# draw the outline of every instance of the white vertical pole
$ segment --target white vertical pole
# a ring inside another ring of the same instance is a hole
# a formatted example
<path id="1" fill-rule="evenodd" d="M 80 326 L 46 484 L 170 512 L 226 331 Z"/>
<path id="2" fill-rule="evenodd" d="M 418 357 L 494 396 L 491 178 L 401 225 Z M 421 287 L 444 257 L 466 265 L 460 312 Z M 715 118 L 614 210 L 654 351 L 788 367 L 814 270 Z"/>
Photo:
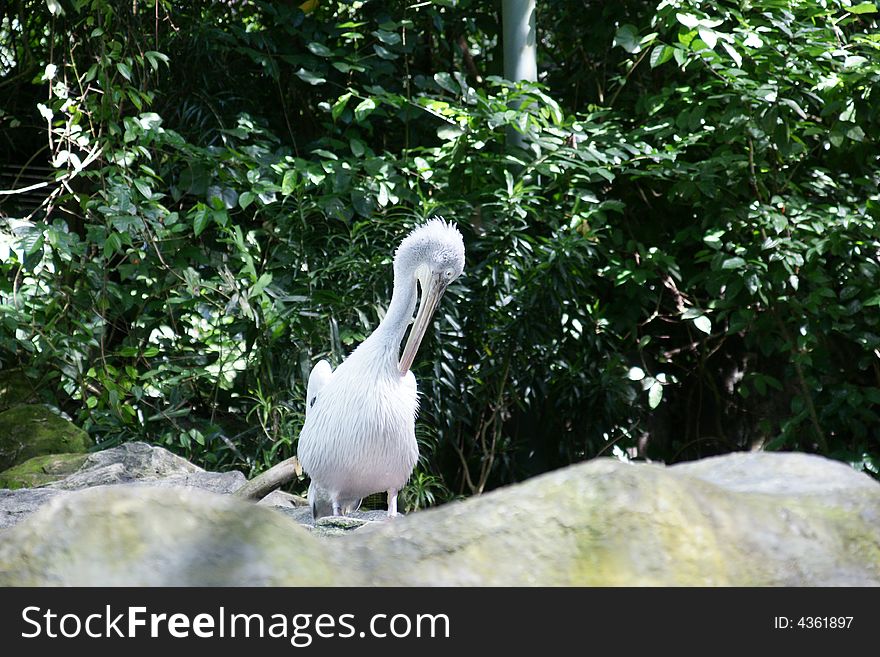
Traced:
<path id="1" fill-rule="evenodd" d="M 537 81 L 536 44 L 536 31 L 535 22 L 536 0 L 502 0 L 502 13 L 504 76 L 511 81 Z M 513 144 L 520 147 L 524 146 L 522 136 L 513 129 L 508 129 L 508 138 Z"/>
<path id="2" fill-rule="evenodd" d="M 537 82 L 535 12 L 536 0 L 503 0 L 502 7 L 504 70 L 505 78 L 512 81 L 523 80 Z"/>

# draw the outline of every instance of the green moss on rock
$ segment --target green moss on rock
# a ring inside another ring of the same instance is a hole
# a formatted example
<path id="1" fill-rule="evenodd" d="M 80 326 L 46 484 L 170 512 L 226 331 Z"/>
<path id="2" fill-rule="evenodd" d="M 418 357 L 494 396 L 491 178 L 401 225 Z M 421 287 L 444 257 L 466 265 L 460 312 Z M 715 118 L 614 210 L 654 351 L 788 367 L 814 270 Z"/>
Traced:
<path id="1" fill-rule="evenodd" d="M 34 457 L 50 454 L 85 453 L 92 444 L 86 432 L 41 405 L 18 405 L 0 413 L 0 470 L 5 470 Z"/>
<path id="2" fill-rule="evenodd" d="M 788 453 L 738 453 L 670 467 L 599 459 L 542 475 L 520 484 L 394 520 L 369 523 L 341 538 L 318 538 L 322 529 L 341 533 L 351 519 L 320 519 L 310 536 L 285 515 L 234 498 L 189 488 L 191 473 L 184 473 L 183 485 L 128 485 L 104 486 L 74 492 L 52 489 L 4 491 L 0 512 L 10 517 L 41 508 L 0 536 L 0 586 L 186 586 L 299 585 L 480 586 L 880 586 L 880 484 L 838 462 L 811 455 Z"/>
<path id="3" fill-rule="evenodd" d="M 339 556 L 337 543 L 314 538 L 294 522 L 275 511 L 228 496 L 186 487 L 149 487 L 118 485 L 94 488 L 55 496 L 29 519 L 0 536 L 0 586 L 71 585 L 80 586 L 227 586 L 235 583 L 248 586 L 348 586 L 364 584 L 365 576 Z"/>
<path id="4" fill-rule="evenodd" d="M 0 489 L 8 489 L 33 488 L 57 481 L 78 471 L 88 457 L 87 454 L 69 453 L 67 454 L 53 454 L 35 457 L 0 473 Z"/>

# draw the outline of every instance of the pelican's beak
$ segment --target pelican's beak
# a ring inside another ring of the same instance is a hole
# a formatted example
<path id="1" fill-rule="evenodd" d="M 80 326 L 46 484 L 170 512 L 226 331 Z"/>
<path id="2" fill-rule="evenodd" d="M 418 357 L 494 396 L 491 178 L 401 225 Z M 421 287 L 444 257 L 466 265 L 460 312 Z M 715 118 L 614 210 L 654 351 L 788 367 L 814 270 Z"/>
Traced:
<path id="1" fill-rule="evenodd" d="M 420 346 L 432 317 L 438 306 L 448 284 L 438 275 L 429 277 L 427 282 L 419 280 L 422 290 L 421 303 L 399 361 L 399 370 L 402 376 L 410 369 Z"/>

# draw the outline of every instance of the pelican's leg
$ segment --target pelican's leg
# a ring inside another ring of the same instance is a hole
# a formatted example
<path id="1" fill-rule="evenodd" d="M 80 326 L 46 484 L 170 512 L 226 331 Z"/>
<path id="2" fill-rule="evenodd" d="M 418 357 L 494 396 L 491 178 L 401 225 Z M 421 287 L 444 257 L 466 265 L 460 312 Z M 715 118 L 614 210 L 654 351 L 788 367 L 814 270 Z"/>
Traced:
<path id="1" fill-rule="evenodd" d="M 332 510 L 333 516 L 339 516 L 343 515 L 341 511 L 341 507 L 339 503 L 337 501 L 333 501 L 332 504 Z"/>
<path id="2" fill-rule="evenodd" d="M 397 497 L 398 491 L 391 489 L 387 491 L 388 500 L 388 504 L 387 517 L 394 517 L 398 515 L 397 506 Z"/>

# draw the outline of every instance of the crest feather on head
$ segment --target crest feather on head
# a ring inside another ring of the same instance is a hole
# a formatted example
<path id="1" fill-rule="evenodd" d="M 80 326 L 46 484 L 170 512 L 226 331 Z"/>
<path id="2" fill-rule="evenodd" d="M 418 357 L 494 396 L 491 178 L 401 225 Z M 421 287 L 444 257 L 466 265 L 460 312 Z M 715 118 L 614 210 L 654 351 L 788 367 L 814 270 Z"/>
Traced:
<path id="1" fill-rule="evenodd" d="M 436 216 L 412 230 L 401 242 L 395 254 L 395 260 L 402 256 L 416 258 L 422 260 L 431 259 L 438 262 L 448 262 L 460 265 L 459 274 L 464 264 L 465 252 L 463 238 L 456 226 L 441 217 Z"/>

